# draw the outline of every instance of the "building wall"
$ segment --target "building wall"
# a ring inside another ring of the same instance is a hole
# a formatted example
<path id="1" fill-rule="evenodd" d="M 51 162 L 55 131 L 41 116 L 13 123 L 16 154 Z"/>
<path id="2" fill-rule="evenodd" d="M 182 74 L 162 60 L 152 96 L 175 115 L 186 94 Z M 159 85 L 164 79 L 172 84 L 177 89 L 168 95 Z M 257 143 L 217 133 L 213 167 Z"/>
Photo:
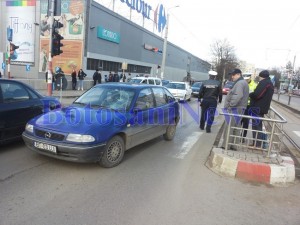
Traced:
<path id="1" fill-rule="evenodd" d="M 157 65 L 161 65 L 162 59 L 162 54 L 144 49 L 144 43 L 162 50 L 164 39 L 154 34 L 140 26 L 104 7 L 92 0 L 84 0 L 86 8 L 85 28 L 84 41 L 84 46 L 82 67 L 88 75 L 87 80 L 91 78 L 94 71 L 86 69 L 86 64 L 87 58 L 92 58 L 117 62 L 126 62 L 132 64 L 147 66 L 152 67 L 150 75 L 156 76 L 160 76 L 160 70 L 157 70 Z M 190 71 L 192 78 L 200 80 L 207 79 L 207 72 L 210 68 L 210 64 L 175 45 L 168 41 L 167 49 L 166 66 L 164 75 L 165 79 L 178 80 L 182 80 Z M 34 24 L 41 24 L 41 3 L 37 0 L 35 8 L 35 21 L 29 21 L 33 27 L 35 43 L 34 50 L 34 62 L 30 67 L 30 71 L 26 71 L 26 65 L 11 65 L 11 76 L 17 79 L 34 79 L 39 81 L 33 82 L 38 89 L 46 88 L 45 75 L 44 73 L 39 72 L 40 56 L 40 27 Z M 8 44 L 6 36 L 7 18 L 6 1 L 0 1 L 0 28 L 3 32 L 0 33 L 0 52 L 6 52 L 6 48 Z M 97 26 L 101 26 L 109 30 L 120 33 L 120 42 L 119 44 L 104 40 L 97 37 Z M 66 79 L 70 80 L 69 75 Z M 7 77 L 7 71 L 4 76 Z M 93 29 L 89 28 L 96 27 Z"/>
<path id="2" fill-rule="evenodd" d="M 89 16 L 89 27 L 95 27 L 89 30 L 87 37 L 87 57 L 92 57 L 103 60 L 113 60 L 117 62 L 125 62 L 133 64 L 143 65 L 152 67 L 151 75 L 156 75 L 156 71 L 157 65 L 160 65 L 162 61 L 162 54 L 144 49 L 144 43 L 162 50 L 164 39 L 154 34 L 140 26 L 121 16 L 93 1 L 91 4 L 91 10 Z M 207 72 L 210 68 L 210 64 L 196 57 L 183 49 L 168 42 L 167 49 L 165 75 L 163 76 L 167 79 L 178 80 L 182 80 L 188 72 L 197 79 L 202 80 L 207 78 Z M 97 35 L 97 27 L 100 26 L 110 31 L 119 33 L 120 37 L 120 43 L 116 43 L 98 38 Z M 158 75 L 160 75 L 160 71 L 158 71 Z"/>

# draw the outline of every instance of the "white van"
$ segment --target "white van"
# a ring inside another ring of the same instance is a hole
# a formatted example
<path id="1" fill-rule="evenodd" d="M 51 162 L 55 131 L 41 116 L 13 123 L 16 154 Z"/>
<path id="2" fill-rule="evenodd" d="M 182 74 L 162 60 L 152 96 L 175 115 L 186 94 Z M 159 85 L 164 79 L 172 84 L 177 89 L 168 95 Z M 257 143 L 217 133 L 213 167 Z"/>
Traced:
<path id="1" fill-rule="evenodd" d="M 127 82 L 132 83 L 137 83 L 146 84 L 157 85 L 162 86 L 162 82 L 160 78 L 154 77 L 133 77 L 135 78 L 131 78 L 130 81 Z"/>

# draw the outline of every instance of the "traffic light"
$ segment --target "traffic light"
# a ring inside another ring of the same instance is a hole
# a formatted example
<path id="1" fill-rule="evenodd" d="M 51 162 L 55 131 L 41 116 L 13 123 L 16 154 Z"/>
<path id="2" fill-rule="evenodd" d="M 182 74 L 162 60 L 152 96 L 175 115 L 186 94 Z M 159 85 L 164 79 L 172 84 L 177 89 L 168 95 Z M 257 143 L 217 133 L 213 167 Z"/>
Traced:
<path id="1" fill-rule="evenodd" d="M 12 55 L 13 54 L 15 50 L 19 48 L 19 46 L 14 45 L 16 44 L 10 43 L 10 54 Z"/>
<path id="2" fill-rule="evenodd" d="M 54 20 L 53 24 L 52 41 L 52 49 L 51 53 L 52 57 L 58 55 L 59 55 L 64 52 L 61 49 L 62 46 L 63 48 L 63 43 L 61 43 L 61 40 L 65 39 L 60 35 L 58 31 L 59 28 L 63 27 L 63 24 L 58 21 L 59 20 Z"/>
<path id="3" fill-rule="evenodd" d="M 62 51 L 61 48 L 63 45 L 61 42 L 61 41 L 63 38 L 58 32 L 54 31 L 52 34 L 52 52 L 51 50 L 52 57 L 58 55 L 59 55 L 64 52 Z"/>

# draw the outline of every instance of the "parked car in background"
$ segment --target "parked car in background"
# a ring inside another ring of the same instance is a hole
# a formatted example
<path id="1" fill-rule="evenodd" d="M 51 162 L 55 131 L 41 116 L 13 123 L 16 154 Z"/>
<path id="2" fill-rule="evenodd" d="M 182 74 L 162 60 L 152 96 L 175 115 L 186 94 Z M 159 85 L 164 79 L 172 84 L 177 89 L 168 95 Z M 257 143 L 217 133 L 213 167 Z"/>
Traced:
<path id="1" fill-rule="evenodd" d="M 232 81 L 227 81 L 222 90 L 223 95 L 227 95 L 228 93 L 232 88 L 234 84 L 234 82 Z"/>
<path id="2" fill-rule="evenodd" d="M 186 101 L 186 100 L 190 101 L 191 99 L 192 90 L 188 82 L 170 82 L 164 87 L 168 88 L 168 89 L 178 101 Z"/>
<path id="3" fill-rule="evenodd" d="M 171 82 L 171 80 L 162 80 L 162 86 L 166 86 L 167 84 Z"/>
<path id="4" fill-rule="evenodd" d="M 165 87 L 152 85 L 141 85 L 125 83 L 106 83 L 97 85 L 90 89 L 77 99 L 68 107 L 39 116 L 29 121 L 23 134 L 24 141 L 28 148 L 34 151 L 47 156 L 68 161 L 79 162 L 97 162 L 104 167 L 113 167 L 117 165 L 122 161 L 125 151 L 131 148 L 161 135 L 167 140 L 171 140 L 174 138 L 177 124 L 180 118 L 179 111 L 179 105 L 175 98 Z"/>
<path id="5" fill-rule="evenodd" d="M 36 116 L 41 114 L 46 113 L 52 110 L 61 108 L 61 104 L 56 98 L 52 97 L 47 97 L 43 96 L 37 92 L 31 87 L 19 81 L 10 79 L 0 79 L 0 143 L 11 141 L 16 139 L 21 138 L 22 133 L 25 129 L 25 126 L 28 121 Z"/>
<path id="6" fill-rule="evenodd" d="M 199 91 L 202 85 L 202 82 L 195 82 L 191 87 L 192 91 L 192 95 L 196 97 L 200 96 L 199 95 Z"/>
<path id="7" fill-rule="evenodd" d="M 130 79 L 129 83 L 141 84 L 145 84 L 158 85 L 162 86 L 162 80 L 160 78 L 154 77 L 135 77 Z"/>

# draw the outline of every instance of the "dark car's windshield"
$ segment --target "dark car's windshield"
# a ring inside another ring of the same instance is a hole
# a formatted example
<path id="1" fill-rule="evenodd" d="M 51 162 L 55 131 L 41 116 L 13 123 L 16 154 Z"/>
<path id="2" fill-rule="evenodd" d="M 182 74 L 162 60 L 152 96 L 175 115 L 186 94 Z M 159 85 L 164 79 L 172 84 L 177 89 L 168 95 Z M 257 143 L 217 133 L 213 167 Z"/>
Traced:
<path id="1" fill-rule="evenodd" d="M 202 82 L 197 82 L 193 84 L 192 87 L 199 88 L 202 84 Z"/>
<path id="2" fill-rule="evenodd" d="M 135 92 L 132 90 L 120 87 L 119 87 L 98 86 L 91 89 L 76 100 L 73 104 L 85 105 L 89 105 L 92 107 L 101 107 L 114 110 L 128 110 L 132 102 Z"/>

